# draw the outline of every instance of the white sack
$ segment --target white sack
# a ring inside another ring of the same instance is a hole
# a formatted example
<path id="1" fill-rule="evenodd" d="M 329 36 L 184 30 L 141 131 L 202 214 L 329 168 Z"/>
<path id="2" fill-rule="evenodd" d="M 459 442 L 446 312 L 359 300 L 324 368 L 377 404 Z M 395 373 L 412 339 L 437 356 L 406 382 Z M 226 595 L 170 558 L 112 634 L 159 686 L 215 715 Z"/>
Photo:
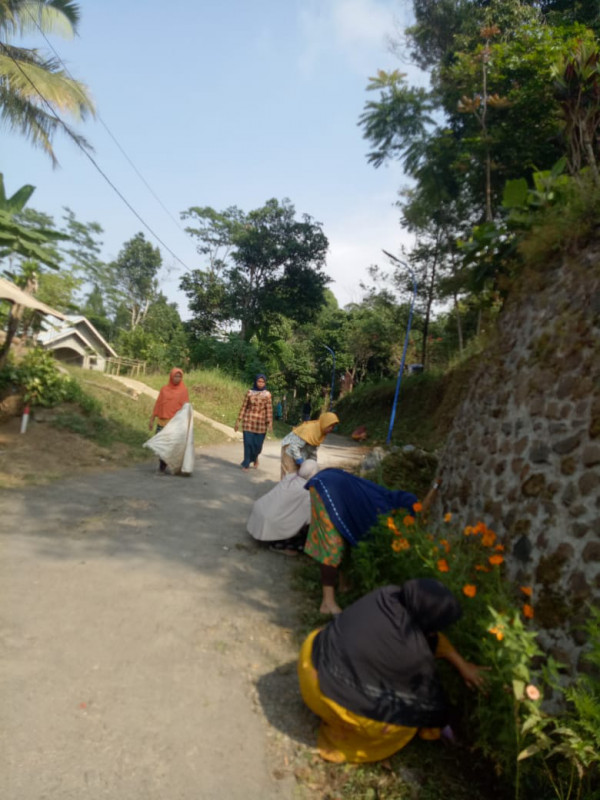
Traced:
<path id="1" fill-rule="evenodd" d="M 310 492 L 304 488 L 306 482 L 317 470 L 317 463 L 312 460 L 306 460 L 302 465 L 299 473 L 291 473 L 287 475 L 271 490 L 255 502 L 252 509 L 246 525 L 248 531 L 253 538 L 260 541 L 274 541 L 292 538 L 300 531 L 303 526 L 310 524 L 311 512 Z"/>
<path id="2" fill-rule="evenodd" d="M 194 464 L 193 411 L 191 404 L 187 402 L 174 416 L 161 431 L 145 442 L 143 446 L 150 449 L 167 464 L 173 473 L 181 473 L 187 475 L 192 475 Z"/>

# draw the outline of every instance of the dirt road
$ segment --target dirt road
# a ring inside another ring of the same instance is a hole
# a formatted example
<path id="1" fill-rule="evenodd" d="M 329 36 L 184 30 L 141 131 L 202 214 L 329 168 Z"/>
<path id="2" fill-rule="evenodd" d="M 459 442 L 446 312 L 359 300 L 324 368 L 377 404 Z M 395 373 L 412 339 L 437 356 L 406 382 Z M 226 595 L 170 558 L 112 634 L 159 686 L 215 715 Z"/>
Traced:
<path id="1" fill-rule="evenodd" d="M 272 487 L 279 470 L 279 442 L 267 442 L 259 471 L 240 471 L 241 445 L 237 443 L 199 450 L 192 478 L 158 477 L 148 463 L 124 470 L 88 475 L 33 489 L 0 492 L 0 523 L 3 555 L 0 568 L 0 695 L 0 796 L 6 800 L 264 800 L 297 798 L 295 780 L 284 763 L 277 763 L 273 740 L 290 734 L 309 743 L 313 734 L 312 721 L 301 705 L 293 677 L 295 606 L 288 579 L 295 560 L 258 548 L 246 534 L 244 524 L 253 500 Z M 334 436 L 318 453 L 322 465 L 335 466 L 358 457 L 358 450 Z M 283 679 L 289 702 L 273 696 Z"/>

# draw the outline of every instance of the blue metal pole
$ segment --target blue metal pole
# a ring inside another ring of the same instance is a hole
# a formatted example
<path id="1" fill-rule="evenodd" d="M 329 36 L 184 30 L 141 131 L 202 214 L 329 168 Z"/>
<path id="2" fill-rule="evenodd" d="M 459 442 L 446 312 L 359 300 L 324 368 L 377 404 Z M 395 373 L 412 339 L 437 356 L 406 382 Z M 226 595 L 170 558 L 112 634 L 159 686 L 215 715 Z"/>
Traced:
<path id="1" fill-rule="evenodd" d="M 329 409 L 330 411 L 333 407 L 334 384 L 335 380 L 335 351 L 326 345 L 322 345 L 331 353 L 333 360 L 332 375 L 330 397 L 330 405 Z"/>
<path id="2" fill-rule="evenodd" d="M 384 250 L 382 251 L 390 258 L 407 269 L 413 282 L 413 294 L 410 306 L 409 315 L 404 344 L 393 403 L 388 432 L 386 440 L 386 444 L 390 444 L 394 424 L 398 397 L 401 383 L 401 379 L 404 371 L 405 359 L 409 341 L 413 312 L 417 291 L 417 283 L 414 273 L 406 263 L 400 260 Z"/>

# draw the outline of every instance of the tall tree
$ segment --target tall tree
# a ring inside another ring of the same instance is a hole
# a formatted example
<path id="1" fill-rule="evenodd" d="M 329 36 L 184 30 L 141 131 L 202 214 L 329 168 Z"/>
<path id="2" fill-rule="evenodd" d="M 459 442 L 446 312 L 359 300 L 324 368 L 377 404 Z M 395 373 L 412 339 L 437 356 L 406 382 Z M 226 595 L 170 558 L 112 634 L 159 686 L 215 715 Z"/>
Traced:
<path id="1" fill-rule="evenodd" d="M 66 112 L 75 122 L 94 112 L 94 105 L 84 84 L 70 77 L 56 59 L 47 57 L 35 49 L 16 46 L 11 42 L 14 36 L 40 33 L 45 34 L 57 33 L 65 37 L 74 36 L 79 19 L 79 6 L 71 0 L 0 0 L 0 117 L 6 126 L 21 133 L 35 145 L 45 150 L 55 165 L 58 161 L 51 143 L 55 134 L 60 128 L 79 144 L 87 145 L 86 140 L 58 118 L 56 111 Z"/>
<path id="2" fill-rule="evenodd" d="M 144 234 L 140 232 L 124 245 L 115 261 L 110 265 L 114 272 L 116 285 L 122 296 L 123 302 L 129 311 L 130 323 L 130 329 L 137 327 L 145 318 L 151 303 L 156 298 L 158 286 L 157 274 L 162 264 L 162 257 L 158 247 L 154 247 L 145 239 Z"/>
<path id="3" fill-rule="evenodd" d="M 9 269 L 4 271 L 6 275 L 30 294 L 34 294 L 39 286 L 38 281 L 41 264 L 58 269 L 57 252 L 53 244 L 66 237 L 47 224 L 52 219 L 44 215 L 34 214 L 33 221 L 24 220 L 25 213 L 24 208 L 35 188 L 29 185 L 22 187 L 10 197 L 5 193 L 3 177 L 0 173 L 0 259 L 17 257 L 18 272 L 9 259 Z M 7 320 L 5 338 L 0 350 L 0 366 L 6 361 L 12 341 L 22 320 L 25 310 L 22 305 L 12 304 Z"/>
<path id="4" fill-rule="evenodd" d="M 296 220 L 294 206 L 285 198 L 281 203 L 272 198 L 262 207 L 246 214 L 234 207 L 218 213 L 211 208 L 189 208 L 181 217 L 196 221 L 196 226 L 185 229 L 198 240 L 198 252 L 209 257 L 206 269 L 194 271 L 182 279 L 181 286 L 190 299 L 190 306 L 202 319 L 199 328 L 209 333 L 222 323 L 240 323 L 243 340 L 248 340 L 269 323 L 270 315 L 277 313 L 297 321 L 306 321 L 314 317 L 324 301 L 323 291 L 329 280 L 322 271 L 328 244 L 320 223 L 305 215 Z"/>

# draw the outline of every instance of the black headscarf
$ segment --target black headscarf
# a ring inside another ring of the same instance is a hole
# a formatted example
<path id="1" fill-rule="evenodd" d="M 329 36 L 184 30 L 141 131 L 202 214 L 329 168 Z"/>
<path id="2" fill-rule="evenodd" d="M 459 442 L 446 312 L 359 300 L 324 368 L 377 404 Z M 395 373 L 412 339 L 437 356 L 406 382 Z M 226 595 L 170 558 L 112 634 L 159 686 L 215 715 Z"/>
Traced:
<path id="1" fill-rule="evenodd" d="M 461 615 L 460 604 L 448 589 L 434 579 L 413 579 L 401 586 L 386 586 L 371 592 L 344 610 L 314 640 L 312 659 L 318 674 L 320 688 L 323 694 L 354 713 L 374 720 L 413 727 L 437 727 L 446 724 L 445 701 L 441 685 L 435 673 L 434 653 L 437 642 L 436 632 L 456 621 Z"/>
<path id="2" fill-rule="evenodd" d="M 253 385 L 252 390 L 255 391 L 263 391 L 266 389 L 266 383 L 267 379 L 265 374 L 264 373 L 260 373 L 255 376 Z M 258 388 L 257 383 L 258 379 L 259 379 L 262 378 L 265 380 L 265 386 L 261 389 Z"/>

